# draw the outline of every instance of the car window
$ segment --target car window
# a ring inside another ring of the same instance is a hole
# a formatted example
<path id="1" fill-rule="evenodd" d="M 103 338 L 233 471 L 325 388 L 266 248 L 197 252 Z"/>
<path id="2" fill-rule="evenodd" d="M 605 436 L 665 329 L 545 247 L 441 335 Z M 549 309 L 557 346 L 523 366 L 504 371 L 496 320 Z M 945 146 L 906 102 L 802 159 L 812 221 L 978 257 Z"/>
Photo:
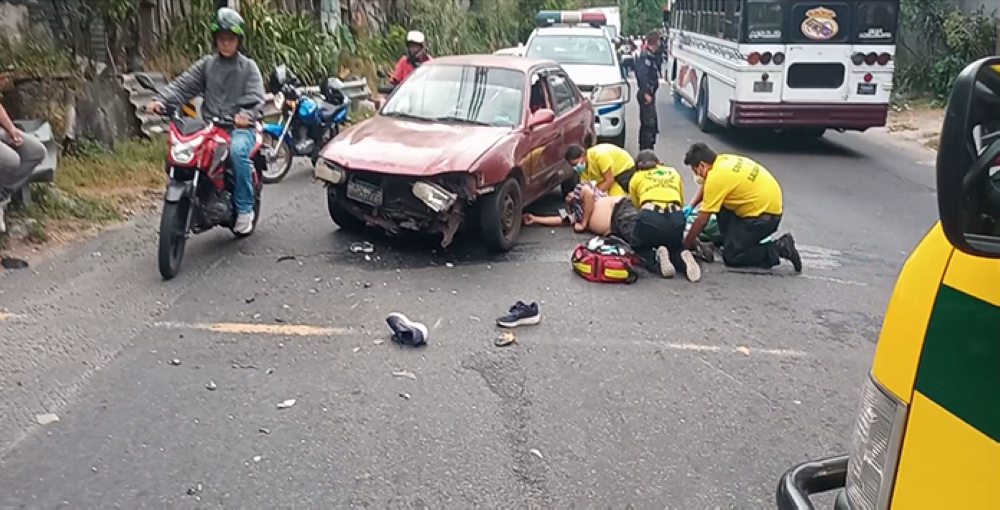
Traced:
<path id="1" fill-rule="evenodd" d="M 577 36 L 573 35 L 536 35 L 530 42 L 526 52 L 527 57 L 553 60 L 561 64 L 596 65 L 615 65 L 615 54 L 611 46 L 610 40 L 604 35 Z"/>
<path id="2" fill-rule="evenodd" d="M 531 79 L 531 83 L 529 104 L 531 113 L 541 109 L 549 109 L 554 110 L 549 95 L 548 89 L 545 84 L 545 80 L 540 73 L 533 73 Z"/>
<path id="3" fill-rule="evenodd" d="M 524 74 L 519 71 L 487 67 L 437 64 L 421 66 L 406 80 L 395 91 L 380 112 L 381 115 L 442 121 L 463 122 L 503 127 L 512 127 L 520 124 L 524 113 Z"/>
<path id="4" fill-rule="evenodd" d="M 549 88 L 552 93 L 553 99 L 555 106 L 554 110 L 557 115 L 561 115 L 567 112 L 575 106 L 577 102 L 577 97 L 573 90 L 573 85 L 562 71 L 557 71 L 548 73 L 547 77 Z"/>

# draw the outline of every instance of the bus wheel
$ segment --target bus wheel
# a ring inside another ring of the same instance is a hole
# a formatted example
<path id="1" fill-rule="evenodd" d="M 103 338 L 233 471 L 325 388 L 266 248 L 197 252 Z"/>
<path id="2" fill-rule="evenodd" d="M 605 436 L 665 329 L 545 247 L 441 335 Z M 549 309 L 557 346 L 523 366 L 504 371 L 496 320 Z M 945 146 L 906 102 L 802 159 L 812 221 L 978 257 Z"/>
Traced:
<path id="1" fill-rule="evenodd" d="M 697 100 L 696 109 L 696 119 L 699 130 L 706 133 L 712 132 L 714 128 L 713 122 L 709 117 L 708 106 L 709 102 L 709 88 L 707 78 L 703 78 L 701 84 Z"/>

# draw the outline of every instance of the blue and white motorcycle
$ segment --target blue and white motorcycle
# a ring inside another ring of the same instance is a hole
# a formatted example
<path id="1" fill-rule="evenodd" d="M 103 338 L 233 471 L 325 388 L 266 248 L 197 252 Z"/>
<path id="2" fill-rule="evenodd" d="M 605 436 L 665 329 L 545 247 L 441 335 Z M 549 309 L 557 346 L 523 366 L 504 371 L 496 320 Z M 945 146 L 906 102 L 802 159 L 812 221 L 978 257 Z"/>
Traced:
<path id="1" fill-rule="evenodd" d="M 279 88 L 273 91 L 275 107 L 281 111 L 280 122 L 263 124 L 264 145 L 263 150 L 268 168 L 262 172 L 262 182 L 270 184 L 279 182 L 289 173 L 294 157 L 309 157 L 314 166 L 318 159 L 321 148 L 339 133 L 340 127 L 347 119 L 349 105 L 340 89 L 342 85 L 339 79 L 329 78 L 320 83 L 320 97 L 309 97 L 297 86 L 298 79 L 286 71 L 285 79 L 270 80 L 269 88 Z"/>

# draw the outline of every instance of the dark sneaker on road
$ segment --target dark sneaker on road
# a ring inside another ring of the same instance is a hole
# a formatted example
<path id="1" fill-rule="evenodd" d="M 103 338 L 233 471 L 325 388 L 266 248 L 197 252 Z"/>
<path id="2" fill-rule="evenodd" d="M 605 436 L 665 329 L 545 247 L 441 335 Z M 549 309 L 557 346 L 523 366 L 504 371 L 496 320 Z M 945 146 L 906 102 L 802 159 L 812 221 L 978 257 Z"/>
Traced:
<path id="1" fill-rule="evenodd" d="M 701 269 L 691 251 L 685 250 L 680 253 L 680 259 L 684 262 L 686 275 L 689 281 L 694 282 L 700 281 L 702 274 Z"/>
<path id="2" fill-rule="evenodd" d="M 412 321 L 404 315 L 394 311 L 387 316 L 386 321 L 393 334 L 392 337 L 393 342 L 404 345 L 415 346 L 420 346 L 426 344 L 428 333 L 427 327 L 421 323 Z"/>
<path id="3" fill-rule="evenodd" d="M 663 278 L 672 278 L 676 275 L 676 270 L 670 260 L 669 255 L 669 250 L 665 247 L 661 246 L 656 249 L 656 259 L 659 267 L 660 273 Z"/>
<path id="4" fill-rule="evenodd" d="M 498 318 L 497 323 L 500 327 L 512 328 L 524 325 L 534 325 L 540 323 L 540 313 L 538 304 L 533 302 L 529 304 L 519 301 L 509 309 L 508 313 Z"/>
<path id="5" fill-rule="evenodd" d="M 801 273 L 802 269 L 802 263 L 800 255 L 795 245 L 795 241 L 791 234 L 785 234 L 776 241 L 779 256 L 790 261 L 797 273 Z"/>

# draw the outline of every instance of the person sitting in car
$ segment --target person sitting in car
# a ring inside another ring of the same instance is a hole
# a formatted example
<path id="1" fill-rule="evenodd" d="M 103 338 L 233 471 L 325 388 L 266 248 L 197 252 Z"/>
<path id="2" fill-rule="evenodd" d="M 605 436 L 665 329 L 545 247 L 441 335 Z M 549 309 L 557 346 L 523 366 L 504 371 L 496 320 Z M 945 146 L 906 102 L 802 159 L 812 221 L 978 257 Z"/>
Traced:
<path id="1" fill-rule="evenodd" d="M 579 176 L 581 181 L 595 181 L 600 190 L 612 196 L 627 196 L 628 180 L 635 170 L 635 163 L 628 151 L 613 144 L 606 143 L 596 145 L 587 149 L 579 145 L 573 144 L 568 147 L 565 154 L 565 159 Z"/>

